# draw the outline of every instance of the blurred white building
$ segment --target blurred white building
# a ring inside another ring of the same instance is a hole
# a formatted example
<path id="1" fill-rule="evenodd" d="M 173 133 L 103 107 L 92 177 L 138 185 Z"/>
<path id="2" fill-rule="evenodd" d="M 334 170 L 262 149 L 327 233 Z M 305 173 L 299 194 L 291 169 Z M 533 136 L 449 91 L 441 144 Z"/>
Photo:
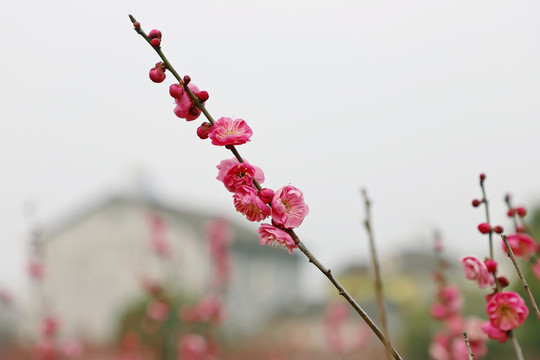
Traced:
<path id="1" fill-rule="evenodd" d="M 203 225 L 215 217 L 205 214 L 198 214 L 152 201 L 131 197 L 116 197 L 73 213 L 53 231 L 45 235 L 41 248 L 45 272 L 42 288 L 48 309 L 61 319 L 61 334 L 66 336 L 81 336 L 93 341 L 102 342 L 108 340 L 116 332 L 120 314 L 133 300 L 142 297 L 141 278 L 159 278 L 167 274 L 169 283 L 178 289 L 193 296 L 203 295 L 208 290 L 211 265 Z M 231 247 L 233 275 L 227 295 L 227 329 L 240 334 L 252 333 L 262 328 L 269 318 L 299 299 L 299 264 L 297 256 L 288 254 L 285 250 L 261 247 L 255 229 L 247 229 L 231 223 L 234 241 Z M 167 223 L 167 240 L 172 246 L 172 256 L 165 266 L 151 250 L 148 217 L 149 212 L 157 214 Z"/>

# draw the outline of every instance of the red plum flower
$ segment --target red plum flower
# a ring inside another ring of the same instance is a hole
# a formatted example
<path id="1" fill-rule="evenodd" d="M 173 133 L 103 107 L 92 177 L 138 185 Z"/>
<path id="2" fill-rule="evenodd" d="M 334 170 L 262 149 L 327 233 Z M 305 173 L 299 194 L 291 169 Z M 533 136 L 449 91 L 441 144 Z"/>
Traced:
<path id="1" fill-rule="evenodd" d="M 236 187 L 236 192 L 233 197 L 234 199 L 234 204 L 237 211 L 245 215 L 248 220 L 257 222 L 263 220 L 269 216 L 271 212 L 270 207 L 263 202 L 259 197 L 256 190 L 251 187 L 244 185 Z"/>
<path id="2" fill-rule="evenodd" d="M 485 287 L 494 285 L 494 281 L 493 277 L 489 272 L 484 262 L 478 258 L 474 256 L 467 256 L 460 260 L 463 266 L 464 271 L 467 279 L 477 281 L 480 288 L 485 288 Z"/>
<path id="3" fill-rule="evenodd" d="M 253 180 L 255 176 L 255 168 L 249 164 L 243 163 L 238 163 L 231 168 L 225 175 L 223 182 L 228 191 L 235 192 L 236 187 L 242 185 L 253 186 Z"/>
<path id="4" fill-rule="evenodd" d="M 518 233 L 516 234 L 508 235 L 507 238 L 508 243 L 513 252 L 516 257 L 522 257 L 526 259 L 535 254 L 538 250 L 538 246 L 534 240 L 529 235 L 522 233 Z M 502 246 L 504 251 L 507 252 L 507 247 L 502 240 Z"/>
<path id="5" fill-rule="evenodd" d="M 298 227 L 309 212 L 308 205 L 304 203 L 303 193 L 298 189 L 290 185 L 288 185 L 275 192 L 272 202 L 272 218 L 274 222 L 288 229 Z"/>
<path id="6" fill-rule="evenodd" d="M 257 231 L 260 237 L 260 246 L 271 245 L 279 247 L 286 247 L 289 253 L 292 254 L 294 248 L 298 247 L 291 236 L 285 231 L 269 224 L 262 224 Z"/>
<path id="7" fill-rule="evenodd" d="M 217 179 L 225 183 L 225 178 L 228 172 L 236 165 L 240 164 L 236 158 L 233 158 L 221 161 L 219 165 L 217 165 L 218 170 L 219 170 L 218 174 Z M 249 164 L 244 158 L 244 164 L 247 164 L 254 168 L 255 171 L 254 178 L 259 184 L 263 183 L 265 179 L 263 171 L 259 167 Z"/>
<path id="8" fill-rule="evenodd" d="M 506 331 L 514 329 L 522 325 L 529 313 L 529 310 L 520 295 L 514 292 L 508 291 L 510 292 L 498 292 L 492 296 L 486 308 L 491 324 L 495 327 L 503 331 Z"/>
<path id="9" fill-rule="evenodd" d="M 231 118 L 223 117 L 218 119 L 210 129 L 209 136 L 213 145 L 222 146 L 227 146 L 242 145 L 249 141 L 253 133 L 251 129 L 244 120 L 238 119 L 232 120 Z"/>

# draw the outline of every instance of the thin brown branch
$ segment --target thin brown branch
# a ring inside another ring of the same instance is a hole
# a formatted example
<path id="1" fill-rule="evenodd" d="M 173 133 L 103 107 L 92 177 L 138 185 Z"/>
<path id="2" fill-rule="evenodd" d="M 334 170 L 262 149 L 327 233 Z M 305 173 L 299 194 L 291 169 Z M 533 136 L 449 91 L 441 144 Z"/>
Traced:
<path id="1" fill-rule="evenodd" d="M 534 298 L 531 292 L 528 284 L 521 270 L 519 265 L 516 260 L 513 251 L 508 242 L 506 235 L 500 235 L 508 251 L 508 255 L 513 263 L 516 270 L 529 300 L 537 318 L 540 322 L 540 312 L 538 308 Z"/>
<path id="2" fill-rule="evenodd" d="M 365 188 L 360 191 L 364 200 L 366 217 L 364 223 L 369 240 L 370 254 L 375 280 L 375 292 L 379 319 L 382 330 L 387 339 L 390 339 L 387 325 L 385 308 L 384 303 L 383 287 L 380 273 L 380 269 L 376 250 L 375 243 L 371 221 L 371 202 L 367 195 L 367 191 Z M 391 358 L 391 353 L 387 351 L 387 358 Z"/>
<path id="3" fill-rule="evenodd" d="M 330 269 L 328 269 L 322 265 L 319 261 L 305 246 L 301 241 L 293 230 L 287 230 L 296 243 L 299 248 L 309 260 L 312 263 L 328 278 L 338 291 L 340 295 L 344 297 L 355 310 L 360 315 L 375 334 L 387 348 L 391 352 L 394 359 L 402 359 L 390 342 L 373 321 L 363 309 L 332 274 Z"/>
<path id="4" fill-rule="evenodd" d="M 463 334 L 467 350 L 468 354 L 468 360 L 474 360 L 474 354 L 472 353 L 469 341 L 468 336 L 466 331 L 464 331 Z"/>

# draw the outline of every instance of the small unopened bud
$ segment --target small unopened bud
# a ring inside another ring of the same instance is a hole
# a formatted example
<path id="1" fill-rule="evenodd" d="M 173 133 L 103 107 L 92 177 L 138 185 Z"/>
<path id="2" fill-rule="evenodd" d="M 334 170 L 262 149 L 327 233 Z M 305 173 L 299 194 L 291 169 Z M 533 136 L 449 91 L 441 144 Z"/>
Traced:
<path id="1" fill-rule="evenodd" d="M 486 177 L 485 173 L 481 173 L 479 177 L 481 182 L 483 182 L 486 178 Z"/>
<path id="2" fill-rule="evenodd" d="M 259 192 L 259 196 L 262 201 L 267 204 L 271 203 L 272 200 L 274 196 L 274 192 L 273 190 L 268 188 L 264 188 Z"/>
<path id="3" fill-rule="evenodd" d="M 477 199 L 473 199 L 472 202 L 472 206 L 474 207 L 478 207 L 482 202 L 482 201 Z"/>
<path id="4" fill-rule="evenodd" d="M 200 91 L 198 95 L 198 97 L 201 102 L 205 102 L 207 99 L 208 101 L 209 95 L 207 91 Z"/>
<path id="5" fill-rule="evenodd" d="M 174 98 L 180 98 L 182 95 L 184 91 L 183 87 L 179 84 L 173 84 L 169 87 L 169 91 L 170 95 Z"/>
<path id="6" fill-rule="evenodd" d="M 493 226 L 493 231 L 498 234 L 502 234 L 503 232 L 504 231 L 502 226 L 498 225 L 494 227 Z"/>
<path id="7" fill-rule="evenodd" d="M 164 71 L 160 68 L 152 68 L 149 73 L 150 78 L 153 82 L 158 83 L 159 83 L 163 82 L 166 76 Z"/>
<path id="8" fill-rule="evenodd" d="M 151 43 L 151 45 L 155 48 L 159 47 L 161 42 L 162 41 L 158 38 L 153 38 L 150 43 Z"/>
<path id="9" fill-rule="evenodd" d="M 486 223 L 482 223 L 478 225 L 478 230 L 483 234 L 487 234 L 491 231 L 491 227 L 490 224 Z"/>
<path id="10" fill-rule="evenodd" d="M 135 29 L 138 30 L 139 30 L 141 26 L 140 22 L 137 21 L 133 23 Z"/>
<path id="11" fill-rule="evenodd" d="M 487 259 L 486 261 L 485 259 L 485 264 L 487 268 L 487 270 L 491 273 L 496 273 L 497 269 L 497 263 L 496 261 L 491 259 Z"/>
<path id="12" fill-rule="evenodd" d="M 197 135 L 202 139 L 206 139 L 208 138 L 208 134 L 211 127 L 212 126 L 211 123 L 207 122 L 203 122 L 199 128 L 197 128 Z"/>
<path id="13" fill-rule="evenodd" d="M 509 209 L 507 213 L 508 218 L 509 217 L 513 217 L 515 215 L 515 211 L 512 207 L 512 209 Z"/>
<path id="14" fill-rule="evenodd" d="M 185 75 L 183 78 L 183 80 L 185 84 L 186 85 L 190 83 L 191 79 L 189 75 Z"/>
<path id="15" fill-rule="evenodd" d="M 505 276 L 501 276 L 497 278 L 497 280 L 499 284 L 502 288 L 509 286 L 509 281 Z"/>
<path id="16" fill-rule="evenodd" d="M 516 209 L 517 214 L 522 218 L 525 217 L 525 216 L 527 212 L 525 207 L 521 206 Z"/>
<path id="17" fill-rule="evenodd" d="M 506 194 L 504 200 L 505 198 L 505 202 L 508 202 L 506 203 L 510 202 L 511 198 L 511 195 L 510 194 Z"/>
<path id="18" fill-rule="evenodd" d="M 151 30 L 148 34 L 148 36 L 151 40 L 152 39 L 156 38 L 161 40 L 162 36 L 162 34 L 159 30 L 153 29 L 155 30 Z"/>

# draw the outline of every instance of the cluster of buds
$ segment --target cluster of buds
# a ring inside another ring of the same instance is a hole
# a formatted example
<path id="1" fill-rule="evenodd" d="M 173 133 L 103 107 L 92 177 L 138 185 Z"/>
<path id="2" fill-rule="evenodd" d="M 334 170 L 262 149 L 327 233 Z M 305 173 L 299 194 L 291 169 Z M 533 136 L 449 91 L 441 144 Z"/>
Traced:
<path id="1" fill-rule="evenodd" d="M 196 119 L 201 115 L 201 110 L 195 103 L 186 89 L 187 88 L 200 103 L 203 106 L 207 99 L 208 101 L 209 95 L 207 91 L 200 91 L 198 87 L 191 83 L 190 77 L 186 75 L 183 80 L 184 86 L 180 84 L 172 84 L 169 88 L 169 93 L 175 100 L 176 105 L 174 111 L 175 115 L 180 118 L 186 119 L 186 121 L 191 121 Z"/>
<path id="2" fill-rule="evenodd" d="M 172 248 L 170 244 L 166 239 L 166 235 L 167 225 L 163 218 L 156 213 L 148 213 L 148 221 L 150 233 L 150 244 L 151 248 L 159 257 L 164 258 L 169 258 L 172 254 Z"/>
<path id="3" fill-rule="evenodd" d="M 155 48 L 159 48 L 161 44 L 161 41 L 162 35 L 161 31 L 154 29 L 149 32 L 148 36 L 150 40 L 150 44 Z M 139 26 L 140 28 L 140 23 Z"/>
<path id="4" fill-rule="evenodd" d="M 505 201 L 508 207 L 507 216 L 513 219 L 516 215 L 520 217 L 518 218 L 523 218 L 526 216 L 527 212 L 526 208 L 523 206 L 513 207 L 511 201 L 511 196 L 512 195 L 508 194 L 505 197 Z"/>

